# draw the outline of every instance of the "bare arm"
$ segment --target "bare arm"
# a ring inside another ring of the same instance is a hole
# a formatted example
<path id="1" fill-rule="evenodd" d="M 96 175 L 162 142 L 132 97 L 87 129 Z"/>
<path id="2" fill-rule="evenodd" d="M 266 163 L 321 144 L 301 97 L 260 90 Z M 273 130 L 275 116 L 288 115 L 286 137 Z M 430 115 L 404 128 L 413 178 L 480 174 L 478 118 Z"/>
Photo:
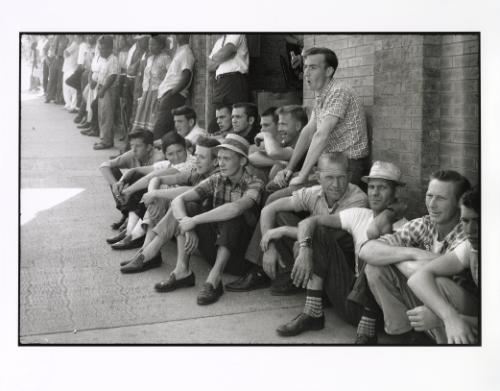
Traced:
<path id="1" fill-rule="evenodd" d="M 387 265 L 405 261 L 412 261 L 434 259 L 437 255 L 430 252 L 416 248 L 410 247 L 402 247 L 389 245 L 378 240 L 371 240 L 362 246 L 360 251 L 359 256 L 369 264 L 377 266 Z"/>
<path id="2" fill-rule="evenodd" d="M 103 176 L 107 182 L 111 185 L 115 185 L 118 181 L 114 176 L 111 171 L 111 167 L 109 162 L 103 162 L 99 168 Z"/>
<path id="3" fill-rule="evenodd" d="M 157 177 L 167 178 L 169 179 L 164 179 L 166 183 L 164 184 L 176 184 L 175 179 L 176 175 L 179 171 L 174 168 L 170 167 L 165 169 L 159 170 L 154 170 L 153 166 L 147 166 L 145 167 L 139 167 L 134 169 L 137 173 L 145 174 L 145 176 L 141 178 L 122 191 L 124 195 L 131 194 L 137 191 L 148 188 L 148 184 L 150 183 L 151 179 Z"/>
<path id="4" fill-rule="evenodd" d="M 292 157 L 294 149 L 290 147 L 282 147 L 281 145 L 275 138 L 272 134 L 267 132 L 263 132 L 264 144 L 267 155 L 272 159 L 277 160 L 288 160 Z"/>
<path id="5" fill-rule="evenodd" d="M 261 231 L 263 236 L 269 229 L 274 228 L 276 213 L 283 211 L 294 211 L 294 207 L 292 203 L 292 197 L 285 197 L 277 200 L 264 207 L 261 212 L 260 223 Z"/>
<path id="6" fill-rule="evenodd" d="M 214 71 L 215 71 L 218 66 L 222 63 L 232 58 L 233 58 L 237 51 L 237 49 L 235 45 L 231 43 L 226 43 L 223 47 L 216 52 L 209 60 L 210 60 L 209 65 L 209 70 Z M 210 69 L 210 67 L 215 67 L 214 69 Z"/>
<path id="7" fill-rule="evenodd" d="M 172 201 L 171 206 L 172 211 L 175 218 L 179 221 L 187 216 L 185 206 L 185 202 L 195 202 L 200 200 L 200 196 L 195 190 L 190 190 L 177 197 Z"/>
<path id="8" fill-rule="evenodd" d="M 318 215 L 309 217 L 301 221 L 298 226 L 298 242 L 303 241 L 307 238 L 313 236 L 315 230 L 318 225 L 322 225 L 328 227 L 337 228 L 341 228 L 341 222 L 339 216 L 336 214 L 332 215 Z"/>
<path id="9" fill-rule="evenodd" d="M 249 155 L 249 160 L 252 165 L 259 168 L 264 167 L 272 167 L 277 162 L 269 157 L 264 153 L 260 151 L 255 151 Z"/>
<path id="10" fill-rule="evenodd" d="M 253 200 L 245 196 L 234 202 L 227 203 L 204 213 L 194 216 L 193 219 L 196 225 L 206 223 L 224 221 L 229 220 L 241 215 L 244 211 L 249 209 L 255 204 L 254 200 Z"/>
<path id="11" fill-rule="evenodd" d="M 312 138 L 316 130 L 316 124 L 315 119 L 311 118 L 306 126 L 301 131 L 292 155 L 287 166 L 287 169 L 293 171 L 298 164 L 302 158 L 307 152 L 311 143 Z"/>

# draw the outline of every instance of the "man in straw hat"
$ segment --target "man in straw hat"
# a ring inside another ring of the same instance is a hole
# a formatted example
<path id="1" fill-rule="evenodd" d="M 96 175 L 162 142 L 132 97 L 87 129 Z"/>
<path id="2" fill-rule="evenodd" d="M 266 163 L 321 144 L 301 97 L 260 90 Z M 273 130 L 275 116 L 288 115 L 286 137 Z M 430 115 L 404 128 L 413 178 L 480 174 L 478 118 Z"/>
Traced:
<path id="1" fill-rule="evenodd" d="M 412 330 L 412 326 L 407 311 L 417 306 L 417 302 L 407 283 L 407 278 L 431 260 L 441 255 L 452 251 L 467 238 L 460 222 L 460 212 L 459 201 L 461 196 L 471 188 L 468 180 L 456 171 L 446 170 L 438 170 L 431 175 L 426 195 L 426 206 L 429 214 L 406 223 L 399 232 L 382 236 L 380 239 L 367 242 L 360 250 L 360 257 L 367 263 L 365 271 L 370 289 L 383 312 L 386 334 L 398 336 L 398 342 L 406 344 L 422 344 L 432 342 L 428 338 L 424 340 L 425 335 Z"/>
<path id="2" fill-rule="evenodd" d="M 397 187 L 402 186 L 400 169 L 391 163 L 378 161 L 373 164 L 369 175 L 361 178 L 368 186 L 368 198 L 369 208 L 358 207 L 341 210 L 333 214 L 323 214 L 310 217 L 299 223 L 298 232 L 299 251 L 291 273 L 294 285 L 307 288 L 305 306 L 301 314 L 276 330 L 280 336 L 293 336 L 309 330 L 319 330 L 323 328 L 325 319 L 322 304 L 323 287 L 337 314 L 352 324 L 358 324 L 358 335 L 356 343 L 361 344 L 372 343 L 376 341 L 375 320 L 376 304 L 366 289 L 356 295 L 364 295 L 362 303 L 349 301 L 348 297 L 362 270 L 358 257 L 360 247 L 367 239 L 367 231 L 371 225 L 383 226 L 383 222 L 376 220 L 388 220 L 394 223 L 398 214 L 390 207 L 397 204 L 396 191 Z M 345 230 L 352 236 L 352 241 L 346 243 Z"/>
<path id="3" fill-rule="evenodd" d="M 210 304 L 218 300 L 223 293 L 222 274 L 225 270 L 229 273 L 239 275 L 246 272 L 246 265 L 243 261 L 243 254 L 249 242 L 253 228 L 257 221 L 258 209 L 264 185 L 263 181 L 247 172 L 245 167 L 248 162 L 248 154 L 249 144 L 244 138 L 234 134 L 228 134 L 223 142 L 218 148 L 219 173 L 214 174 L 200 183 L 194 188 L 174 199 L 171 206 L 175 217 L 179 222 L 179 229 L 177 238 L 179 251 L 176 266 L 170 275 L 168 280 L 159 284 L 155 287 L 158 291 L 167 292 L 183 287 L 195 286 L 195 277 L 189 266 L 190 255 L 197 247 L 208 262 L 213 266 L 202 289 L 198 295 L 197 301 L 199 305 Z M 200 208 L 199 203 L 209 198 L 213 199 L 207 211 Z"/>

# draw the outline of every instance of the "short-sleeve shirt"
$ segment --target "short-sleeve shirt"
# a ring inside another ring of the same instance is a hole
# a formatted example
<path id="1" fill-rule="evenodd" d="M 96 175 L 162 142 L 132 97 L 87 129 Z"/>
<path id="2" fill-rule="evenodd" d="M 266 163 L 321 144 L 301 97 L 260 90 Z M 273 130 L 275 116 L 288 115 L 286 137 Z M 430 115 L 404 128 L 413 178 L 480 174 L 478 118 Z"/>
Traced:
<path id="1" fill-rule="evenodd" d="M 108 77 L 112 75 L 118 75 L 120 70 L 119 71 L 119 66 L 117 57 L 112 53 L 107 59 L 100 57 L 98 74 L 97 77 L 97 81 L 99 85 L 104 85 Z M 113 86 L 116 85 L 116 80 L 113 84 Z"/>
<path id="2" fill-rule="evenodd" d="M 150 152 L 145 158 L 140 161 L 134 155 L 132 151 L 128 151 L 121 155 L 110 161 L 110 167 L 115 168 L 113 167 L 120 168 L 129 169 L 138 167 L 151 166 L 155 163 L 161 161 L 165 159 L 163 152 L 153 147 Z"/>
<path id="3" fill-rule="evenodd" d="M 307 211 L 312 215 L 329 214 L 333 214 L 342 210 L 355 207 L 364 207 L 368 206 L 366 194 L 356 185 L 349 183 L 344 194 L 331 208 L 328 206 L 324 192 L 320 185 L 313 186 L 300 189 L 293 192 L 291 198 L 295 213 L 296 212 Z"/>
<path id="4" fill-rule="evenodd" d="M 201 181 L 218 172 L 218 167 L 211 172 L 206 174 L 199 174 L 195 167 L 188 171 L 181 172 L 176 175 L 176 181 L 177 185 L 182 186 L 194 186 L 198 185 Z"/>
<path id="5" fill-rule="evenodd" d="M 235 56 L 225 61 L 218 66 L 216 70 L 216 77 L 226 73 L 239 72 L 244 74 L 248 73 L 249 65 L 249 53 L 245 35 L 236 35 L 224 35 L 216 41 L 209 57 L 212 58 L 215 53 L 229 43 L 233 44 L 237 50 Z"/>
<path id="6" fill-rule="evenodd" d="M 86 42 L 81 42 L 79 46 L 77 60 L 77 65 L 80 65 L 84 66 L 87 60 L 88 55 L 89 57 L 90 45 Z"/>
<path id="7" fill-rule="evenodd" d="M 316 122 L 317 130 L 326 118 L 330 116 L 338 117 L 338 121 L 335 127 L 331 129 L 328 137 L 325 152 L 345 152 L 350 159 L 358 159 L 368 156 L 369 150 L 366 121 L 363 105 L 351 89 L 333 78 L 328 85 L 316 96 L 312 116 Z"/>
<path id="8" fill-rule="evenodd" d="M 374 218 L 373 210 L 366 208 L 350 208 L 340 211 L 339 214 L 342 229 L 350 233 L 353 238 L 355 254 L 355 268 L 356 276 L 359 272 L 359 251 L 362 245 L 368 240 L 367 233 L 370 224 Z M 401 220 L 393 224 L 393 230 L 396 230 L 400 224 Z"/>
<path id="9" fill-rule="evenodd" d="M 159 86 L 166 74 L 172 59 L 165 53 L 161 53 L 157 55 L 152 55 L 148 57 L 144 71 L 143 76 L 143 91 L 153 90 L 158 90 Z"/>
<path id="10" fill-rule="evenodd" d="M 190 84 L 192 80 L 192 71 L 194 66 L 195 60 L 194 56 L 189 45 L 185 44 L 178 47 L 170 64 L 167 72 L 158 89 L 158 97 L 160 98 L 168 91 L 173 89 L 178 84 L 182 77 L 182 72 L 187 69 L 187 70 L 191 71 L 191 79 L 185 88 L 179 92 L 182 96 L 187 97 Z"/>
<path id="11" fill-rule="evenodd" d="M 443 253 L 454 250 L 458 245 L 466 239 L 463 229 L 462 224 L 457 224 L 443 239 L 440 246 L 436 246 L 438 235 L 437 225 L 431 219 L 429 215 L 412 220 L 405 224 L 399 231 L 392 234 L 387 234 L 378 239 L 383 242 L 393 246 L 408 247 L 416 247 L 430 252 L 439 253 Z"/>
<path id="12" fill-rule="evenodd" d="M 259 204 L 261 199 L 263 188 L 264 190 L 264 182 L 260 179 L 244 170 L 243 174 L 238 182 L 233 184 L 230 179 L 223 176 L 219 173 L 212 175 L 198 184 L 194 189 L 202 201 L 211 197 L 212 197 L 212 206 L 215 208 L 228 203 L 237 201 L 243 197 L 247 197 L 254 201 L 255 205 Z"/>
<path id="13" fill-rule="evenodd" d="M 465 241 L 458 245 L 453 252 L 457 257 L 465 269 L 466 268 L 470 269 L 471 274 L 474 282 L 477 287 L 479 278 L 478 265 L 479 258 L 478 255 L 478 251 L 473 248 L 469 240 L 465 240 Z"/>

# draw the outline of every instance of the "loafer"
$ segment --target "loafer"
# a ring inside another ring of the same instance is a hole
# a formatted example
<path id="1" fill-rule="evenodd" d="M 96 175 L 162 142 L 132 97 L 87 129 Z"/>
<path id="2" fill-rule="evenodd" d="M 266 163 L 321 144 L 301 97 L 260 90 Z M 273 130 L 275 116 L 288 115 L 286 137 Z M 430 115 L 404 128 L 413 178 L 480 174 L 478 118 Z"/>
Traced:
<path id="1" fill-rule="evenodd" d="M 106 144 L 99 142 L 100 143 L 96 143 L 93 147 L 94 150 L 101 150 L 114 148 L 112 144 Z"/>
<path id="2" fill-rule="evenodd" d="M 115 250 L 123 250 L 134 249 L 142 247 L 142 246 L 144 242 L 144 236 L 133 240 L 125 238 L 120 241 L 113 244 L 110 246 Z"/>
<path id="3" fill-rule="evenodd" d="M 108 244 L 114 244 L 119 242 L 125 238 L 126 234 L 126 230 L 123 230 L 117 235 L 113 237 L 105 239 Z"/>
<path id="4" fill-rule="evenodd" d="M 358 345 L 377 345 L 378 343 L 378 338 L 376 334 L 374 336 L 370 336 L 365 334 L 357 334 L 356 337 L 355 344 Z"/>
<path id="5" fill-rule="evenodd" d="M 145 262 L 142 261 L 143 257 L 139 256 L 124 266 L 120 268 L 120 271 L 125 274 L 140 273 L 151 269 L 156 268 L 161 266 L 162 262 L 161 256 L 158 255 L 149 261 Z"/>
<path id="6" fill-rule="evenodd" d="M 223 287 L 221 281 L 216 289 L 211 283 L 206 282 L 203 286 L 202 290 L 199 293 L 197 299 L 197 305 L 207 305 L 216 302 L 223 293 Z"/>
<path id="7" fill-rule="evenodd" d="M 304 313 L 301 313 L 291 321 L 278 327 L 276 331 L 281 336 L 285 337 L 298 335 L 306 331 L 315 330 L 320 330 L 324 328 L 325 318 L 323 314 L 321 317 L 317 318 L 312 317 Z"/>
<path id="8" fill-rule="evenodd" d="M 91 123 L 87 122 L 86 122 L 83 124 L 77 125 L 77 128 L 80 129 L 88 129 L 92 127 Z"/>
<path id="9" fill-rule="evenodd" d="M 113 230 L 118 230 L 124 224 L 127 219 L 127 215 L 125 213 L 120 220 L 110 225 Z"/>
<path id="10" fill-rule="evenodd" d="M 270 287 L 270 280 L 264 272 L 254 269 L 245 275 L 241 277 L 236 280 L 225 285 L 225 290 L 233 292 L 244 292 Z"/>
<path id="11" fill-rule="evenodd" d="M 154 289 L 158 292 L 170 292 L 183 287 L 190 287 L 195 286 L 195 276 L 192 271 L 191 274 L 181 279 L 176 279 L 174 273 L 171 273 L 168 279 L 155 284 Z"/>
<path id="12" fill-rule="evenodd" d="M 283 283 L 272 285 L 270 291 L 271 295 L 276 296 L 288 296 L 296 294 L 302 291 L 302 288 L 296 287 L 293 283 L 291 279 L 289 279 Z"/>

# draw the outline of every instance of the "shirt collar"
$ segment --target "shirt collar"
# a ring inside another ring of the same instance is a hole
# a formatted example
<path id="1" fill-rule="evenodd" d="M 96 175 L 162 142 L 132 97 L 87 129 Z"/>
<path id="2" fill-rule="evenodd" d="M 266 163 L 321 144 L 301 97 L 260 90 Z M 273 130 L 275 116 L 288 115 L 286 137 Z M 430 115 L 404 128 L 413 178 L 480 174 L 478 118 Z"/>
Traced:
<path id="1" fill-rule="evenodd" d="M 319 101 L 323 101 L 328 92 L 330 91 L 333 86 L 336 82 L 336 80 L 333 76 L 330 81 L 326 84 L 316 96 L 316 100 Z"/>

